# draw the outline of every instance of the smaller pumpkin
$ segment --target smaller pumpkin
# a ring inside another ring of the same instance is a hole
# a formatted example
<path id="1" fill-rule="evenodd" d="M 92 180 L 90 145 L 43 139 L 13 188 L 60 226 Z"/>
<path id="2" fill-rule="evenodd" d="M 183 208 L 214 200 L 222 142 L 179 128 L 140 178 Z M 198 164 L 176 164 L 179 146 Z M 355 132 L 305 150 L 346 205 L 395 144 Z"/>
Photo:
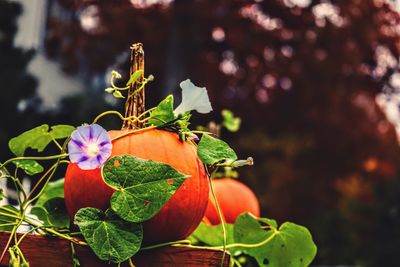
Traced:
<path id="1" fill-rule="evenodd" d="M 212 181 L 214 192 L 224 219 L 226 223 L 234 223 L 237 217 L 244 212 L 249 212 L 258 217 L 260 216 L 260 206 L 257 198 L 251 189 L 244 184 L 233 178 L 214 178 Z M 220 219 L 216 208 L 214 199 L 210 191 L 209 199 L 205 215 L 203 221 L 210 224 L 215 225 L 220 223 Z"/>

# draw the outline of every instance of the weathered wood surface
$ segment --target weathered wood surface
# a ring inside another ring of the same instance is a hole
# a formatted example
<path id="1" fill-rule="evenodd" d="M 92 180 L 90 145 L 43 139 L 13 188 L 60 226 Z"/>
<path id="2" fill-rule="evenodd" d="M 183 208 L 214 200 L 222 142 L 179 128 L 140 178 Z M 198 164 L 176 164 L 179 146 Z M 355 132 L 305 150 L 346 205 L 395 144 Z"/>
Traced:
<path id="1" fill-rule="evenodd" d="M 155 266 L 160 267 L 164 266 L 168 267 L 191 266 L 221 266 L 221 262 L 223 254 L 222 250 L 203 249 L 183 247 L 175 247 L 170 246 L 141 252 L 133 258 L 133 263 L 138 267 L 154 267 Z M 37 235 L 28 235 L 19 246 L 32 267 L 72 267 L 72 256 L 70 243 L 69 241 L 56 238 Z M 108 263 L 98 260 L 96 256 L 89 247 L 76 245 L 75 247 L 77 256 L 80 261 L 82 267 L 109 267 L 118 265 Z M 4 248 L 9 237 L 9 233 L 0 232 L 0 252 Z M 9 257 L 7 252 L 6 258 L 0 264 L 0 266 L 8 266 Z M 223 266 L 229 266 L 229 254 L 227 254 Z M 130 266 L 127 264 L 122 264 L 122 266 Z"/>

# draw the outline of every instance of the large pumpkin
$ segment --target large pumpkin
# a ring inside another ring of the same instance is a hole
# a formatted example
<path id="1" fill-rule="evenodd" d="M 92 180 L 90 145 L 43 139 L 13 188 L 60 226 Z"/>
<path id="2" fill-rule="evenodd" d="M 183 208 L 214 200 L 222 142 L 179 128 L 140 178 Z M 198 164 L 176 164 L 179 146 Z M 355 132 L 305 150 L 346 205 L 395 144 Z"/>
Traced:
<path id="1" fill-rule="evenodd" d="M 249 212 L 258 217 L 260 216 L 260 207 L 257 198 L 251 189 L 244 184 L 232 178 L 218 178 L 212 180 L 213 189 L 221 211 L 226 223 L 234 223 L 237 217 L 244 212 Z M 205 215 L 204 220 L 210 224 L 215 225 L 220 223 L 220 219 L 216 208 L 214 199 L 210 192 L 209 200 Z"/>
<path id="2" fill-rule="evenodd" d="M 182 185 L 155 217 L 144 223 L 144 243 L 149 244 L 184 239 L 192 233 L 201 221 L 207 206 L 209 190 L 208 180 L 203 165 L 198 158 L 196 147 L 189 143 L 180 141 L 177 134 L 165 131 L 152 129 L 130 134 L 113 141 L 112 156 L 127 154 L 168 164 L 183 173 L 191 176 Z M 71 219 L 79 209 L 85 207 L 93 207 L 106 210 L 110 205 L 110 200 L 113 190 L 105 184 L 101 176 L 100 169 L 89 171 L 82 170 L 75 164 L 70 164 L 66 173 L 64 191 L 67 210 Z M 124 134 L 127 130 L 109 131 L 111 138 Z"/>

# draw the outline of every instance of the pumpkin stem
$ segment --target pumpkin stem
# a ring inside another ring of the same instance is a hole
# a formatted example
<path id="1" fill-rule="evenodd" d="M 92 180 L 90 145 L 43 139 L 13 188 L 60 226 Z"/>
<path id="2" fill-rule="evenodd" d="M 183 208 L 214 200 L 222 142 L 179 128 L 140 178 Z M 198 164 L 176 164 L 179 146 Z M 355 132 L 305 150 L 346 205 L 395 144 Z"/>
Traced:
<path id="1" fill-rule="evenodd" d="M 137 117 L 141 115 L 145 110 L 145 90 L 143 87 L 140 91 L 136 91 L 141 87 L 144 77 L 144 52 L 142 43 L 136 43 L 131 45 L 131 60 L 130 75 L 131 75 L 138 70 L 142 71 L 139 78 L 134 82 L 130 86 L 128 93 L 127 99 L 125 105 L 125 118 L 134 116 Z M 133 122 L 129 120 L 125 120 L 123 123 L 122 129 L 133 129 L 142 128 L 143 124 L 138 121 Z"/>

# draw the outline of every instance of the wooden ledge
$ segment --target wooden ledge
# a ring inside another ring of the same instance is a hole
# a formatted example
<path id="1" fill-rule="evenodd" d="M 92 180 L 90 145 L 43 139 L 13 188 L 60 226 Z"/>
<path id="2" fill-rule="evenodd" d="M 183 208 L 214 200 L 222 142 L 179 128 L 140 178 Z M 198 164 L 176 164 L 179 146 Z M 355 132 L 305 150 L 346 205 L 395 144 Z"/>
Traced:
<path id="1" fill-rule="evenodd" d="M 138 267 L 147 266 L 156 267 L 203 266 L 221 266 L 223 251 L 219 250 L 169 246 L 140 252 L 133 258 L 133 263 Z M 29 235 L 21 242 L 20 247 L 31 267 L 73 267 L 72 262 L 72 256 L 70 242 L 59 238 L 36 235 Z M 75 245 L 76 253 L 82 267 L 107 267 L 118 266 L 115 264 L 109 264 L 106 262 L 98 260 L 97 256 L 93 253 L 89 247 L 83 246 Z M 9 233 L 5 232 L 0 232 L 0 253 L 5 246 L 9 237 Z M 229 267 L 230 256 L 227 252 L 223 266 Z M 0 266 L 8 266 L 9 256 L 7 252 L 6 258 L 0 264 Z M 129 266 L 127 263 L 120 266 Z"/>

